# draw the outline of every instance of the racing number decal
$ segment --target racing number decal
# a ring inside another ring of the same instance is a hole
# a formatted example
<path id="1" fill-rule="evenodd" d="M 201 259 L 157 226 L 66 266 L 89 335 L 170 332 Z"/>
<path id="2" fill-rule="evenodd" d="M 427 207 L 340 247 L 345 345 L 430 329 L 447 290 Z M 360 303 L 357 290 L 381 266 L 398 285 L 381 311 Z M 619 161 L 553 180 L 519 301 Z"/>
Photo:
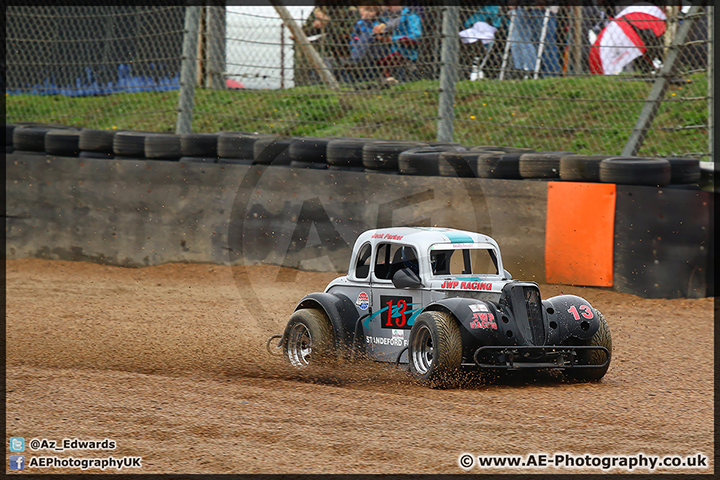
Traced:
<path id="1" fill-rule="evenodd" d="M 408 320 L 412 313 L 412 297 L 386 296 L 380 296 L 381 304 L 384 308 L 381 314 L 381 327 L 387 329 L 410 329 L 412 325 L 408 325 Z"/>
<path id="2" fill-rule="evenodd" d="M 581 316 L 588 319 L 593 319 L 593 314 L 590 308 L 586 305 L 582 305 L 578 308 L 582 311 Z M 575 306 L 573 306 L 567 311 L 572 314 L 575 320 L 580 320 L 580 314 L 578 314 L 578 311 Z"/>

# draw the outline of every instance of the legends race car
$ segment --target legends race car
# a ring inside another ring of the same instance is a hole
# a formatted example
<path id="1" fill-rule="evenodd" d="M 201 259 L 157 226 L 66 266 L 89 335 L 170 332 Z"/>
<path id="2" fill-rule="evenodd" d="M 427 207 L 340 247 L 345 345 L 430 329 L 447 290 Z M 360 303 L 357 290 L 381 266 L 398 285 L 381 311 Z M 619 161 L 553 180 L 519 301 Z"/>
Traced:
<path id="1" fill-rule="evenodd" d="M 514 280 L 504 268 L 499 248 L 494 239 L 482 234 L 447 228 L 398 227 L 365 231 L 355 242 L 347 275 L 333 280 L 322 293 L 310 293 L 299 302 L 282 335 L 275 335 L 268 340 L 268 350 L 282 355 L 297 368 L 339 357 L 351 359 L 363 356 L 376 361 L 408 365 L 411 375 L 420 382 L 433 387 L 451 387 L 458 369 L 469 367 L 491 370 L 558 369 L 566 376 L 582 381 L 597 381 L 605 375 L 611 360 L 612 346 L 610 330 L 604 316 L 582 297 L 561 294 L 542 301 L 537 283 Z"/>

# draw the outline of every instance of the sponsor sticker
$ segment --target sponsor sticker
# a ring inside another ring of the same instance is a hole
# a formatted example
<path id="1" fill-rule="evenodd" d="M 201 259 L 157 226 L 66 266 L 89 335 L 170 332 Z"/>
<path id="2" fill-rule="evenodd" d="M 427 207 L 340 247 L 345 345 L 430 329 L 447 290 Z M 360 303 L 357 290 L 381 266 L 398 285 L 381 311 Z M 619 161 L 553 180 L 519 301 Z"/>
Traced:
<path id="1" fill-rule="evenodd" d="M 487 305 L 481 303 L 479 304 L 473 304 L 469 305 L 470 310 L 474 312 L 488 312 L 488 310 Z"/>
<path id="2" fill-rule="evenodd" d="M 356 301 L 356 305 L 362 310 L 367 310 L 369 306 L 369 297 L 367 293 L 365 292 L 360 292 Z"/>

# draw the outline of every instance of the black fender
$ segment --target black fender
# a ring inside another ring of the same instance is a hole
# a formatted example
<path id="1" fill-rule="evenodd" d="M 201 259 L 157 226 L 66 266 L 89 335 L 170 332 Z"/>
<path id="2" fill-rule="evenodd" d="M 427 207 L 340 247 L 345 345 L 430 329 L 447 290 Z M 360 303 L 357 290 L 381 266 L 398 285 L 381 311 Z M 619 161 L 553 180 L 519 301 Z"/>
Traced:
<path id="1" fill-rule="evenodd" d="M 349 298 L 342 294 L 319 293 L 319 292 L 306 295 L 298 304 L 295 309 L 310 308 L 323 311 L 330 321 L 333 328 L 335 340 L 336 349 L 341 356 L 349 357 L 352 351 L 355 338 L 355 329 L 359 317 L 354 302 Z"/>
<path id="2" fill-rule="evenodd" d="M 548 345 L 559 345 L 571 338 L 582 340 L 590 339 L 600 328 L 600 321 L 595 310 L 586 299 L 574 295 L 560 295 L 542 301 L 544 312 L 547 318 L 548 332 Z"/>
<path id="3" fill-rule="evenodd" d="M 497 307 L 494 303 L 471 298 L 454 297 L 440 300 L 427 306 L 423 311 L 443 311 L 454 316 L 459 325 L 463 347 L 463 358 L 467 361 L 472 361 L 475 350 L 481 346 L 500 345 L 499 340 L 504 334 L 504 327 L 499 320 L 501 316 Z"/>

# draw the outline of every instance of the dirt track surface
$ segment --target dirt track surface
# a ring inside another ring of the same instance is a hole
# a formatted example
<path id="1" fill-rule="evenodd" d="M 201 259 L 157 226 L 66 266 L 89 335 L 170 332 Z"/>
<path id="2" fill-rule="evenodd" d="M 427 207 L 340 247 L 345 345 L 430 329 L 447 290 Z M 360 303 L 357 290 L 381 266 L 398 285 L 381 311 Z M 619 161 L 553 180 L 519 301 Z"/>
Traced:
<path id="1" fill-rule="evenodd" d="M 611 329 L 614 347 L 612 364 L 602 382 L 594 384 L 569 384 L 552 377 L 498 380 L 487 385 L 471 382 L 454 390 L 433 390 L 415 385 L 405 372 L 381 365 L 342 365 L 334 370 L 297 373 L 267 353 L 264 344 L 269 333 L 281 333 L 289 314 L 303 294 L 321 290 L 336 274 L 298 272 L 294 281 L 278 283 L 278 267 L 231 268 L 222 266 L 177 264 L 131 269 L 81 263 L 27 259 L 7 261 L 7 435 L 27 438 L 114 439 L 118 445 L 112 452 L 25 452 L 26 458 L 42 454 L 69 457 L 142 456 L 142 468 L 121 473 L 463 473 L 457 462 L 461 452 L 477 455 L 569 452 L 578 455 L 692 455 L 699 452 L 709 457 L 709 469 L 655 470 L 667 473 L 713 473 L 713 299 L 649 300 L 599 289 L 540 285 L 543 298 L 564 292 L 583 296 L 605 314 Z M 471 473 L 600 473 L 599 469 L 474 469 Z M 31 473 L 73 473 L 76 469 L 44 468 Z"/>

